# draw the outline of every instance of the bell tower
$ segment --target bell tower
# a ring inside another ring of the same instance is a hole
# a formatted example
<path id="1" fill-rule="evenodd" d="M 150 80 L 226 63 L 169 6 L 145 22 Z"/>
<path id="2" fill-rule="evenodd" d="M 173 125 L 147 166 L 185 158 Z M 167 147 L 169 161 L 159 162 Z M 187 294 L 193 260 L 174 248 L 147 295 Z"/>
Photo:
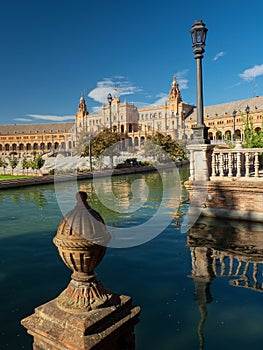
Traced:
<path id="1" fill-rule="evenodd" d="M 87 117 L 89 113 L 87 109 L 86 103 L 83 95 L 82 95 L 79 102 L 78 109 L 75 120 L 76 124 L 76 129 L 78 133 L 82 131 L 87 131 Z"/>
<path id="2" fill-rule="evenodd" d="M 174 76 L 173 81 L 171 85 L 171 88 L 168 101 L 168 106 L 169 110 L 175 114 L 178 113 L 178 106 L 182 101 L 181 95 L 178 84 L 176 80 L 176 76 Z"/>

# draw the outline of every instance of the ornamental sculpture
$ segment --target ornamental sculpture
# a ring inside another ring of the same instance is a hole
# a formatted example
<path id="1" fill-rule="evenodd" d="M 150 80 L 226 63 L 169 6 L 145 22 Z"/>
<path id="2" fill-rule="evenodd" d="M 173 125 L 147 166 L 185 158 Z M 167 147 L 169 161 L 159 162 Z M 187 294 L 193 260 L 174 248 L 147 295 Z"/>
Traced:
<path id="1" fill-rule="evenodd" d="M 87 194 L 84 192 L 78 192 L 76 196 L 77 203 L 74 209 L 65 215 L 58 228 L 57 233 L 53 240 L 64 263 L 73 271 L 72 278 L 67 288 L 58 296 L 57 301 L 59 307 L 69 311 L 89 311 L 118 302 L 118 296 L 105 287 L 98 281 L 94 272 L 95 267 L 100 263 L 106 251 L 106 244 L 110 241 L 111 237 L 107 230 L 103 219 L 100 214 L 91 208 L 87 202 Z"/>

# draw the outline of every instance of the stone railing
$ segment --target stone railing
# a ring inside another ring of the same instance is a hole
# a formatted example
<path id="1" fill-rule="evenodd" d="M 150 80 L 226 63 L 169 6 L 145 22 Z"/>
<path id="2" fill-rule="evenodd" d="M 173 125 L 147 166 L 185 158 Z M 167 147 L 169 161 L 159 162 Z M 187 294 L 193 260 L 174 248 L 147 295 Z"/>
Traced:
<path id="1" fill-rule="evenodd" d="M 260 164 L 261 156 L 263 159 L 263 148 L 247 148 L 237 147 L 233 149 L 218 149 L 214 148 L 212 155 L 211 163 L 210 180 L 217 180 L 221 179 L 228 180 L 237 179 L 246 180 L 259 180 L 263 181 L 263 164 Z"/>

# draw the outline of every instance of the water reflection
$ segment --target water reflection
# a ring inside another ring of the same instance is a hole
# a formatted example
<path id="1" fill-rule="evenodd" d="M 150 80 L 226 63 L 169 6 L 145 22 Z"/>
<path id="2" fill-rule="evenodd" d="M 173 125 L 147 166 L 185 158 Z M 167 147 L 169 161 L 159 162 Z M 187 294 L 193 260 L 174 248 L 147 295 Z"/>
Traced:
<path id="1" fill-rule="evenodd" d="M 24 190 L 14 190 L 4 191 L 0 192 L 0 204 L 8 199 L 14 204 L 19 205 L 24 203 L 24 201 L 32 201 L 32 203 L 38 207 L 43 207 L 49 204 L 48 203 L 48 202 L 45 195 L 45 191 L 43 190 L 36 190 L 36 188 L 31 188 L 31 191 L 28 187 Z"/>
<path id="2" fill-rule="evenodd" d="M 228 279 L 229 285 L 243 288 L 258 292 L 263 292 L 263 247 L 262 224 L 256 223 L 251 223 L 227 221 L 219 225 L 218 221 L 212 219 L 202 218 L 190 229 L 187 238 L 187 245 L 190 249 L 191 255 L 192 271 L 190 277 L 194 280 L 195 289 L 194 298 L 198 306 L 200 314 L 200 319 L 198 327 L 199 345 L 199 350 L 204 349 L 204 325 L 208 314 L 207 305 L 213 301 L 211 290 L 211 282 L 218 277 L 224 277 Z"/>

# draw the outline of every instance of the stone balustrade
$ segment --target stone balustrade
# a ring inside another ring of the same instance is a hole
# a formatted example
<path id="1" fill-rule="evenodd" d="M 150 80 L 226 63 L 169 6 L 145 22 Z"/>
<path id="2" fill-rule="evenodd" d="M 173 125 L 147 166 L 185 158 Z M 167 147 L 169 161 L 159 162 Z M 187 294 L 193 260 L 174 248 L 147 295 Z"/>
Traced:
<path id="1" fill-rule="evenodd" d="M 239 180 L 250 180 L 263 181 L 263 164 L 259 161 L 263 160 L 263 148 L 245 148 L 237 147 L 233 149 L 218 149 L 214 148 L 212 155 L 210 176 L 210 180 Z"/>

